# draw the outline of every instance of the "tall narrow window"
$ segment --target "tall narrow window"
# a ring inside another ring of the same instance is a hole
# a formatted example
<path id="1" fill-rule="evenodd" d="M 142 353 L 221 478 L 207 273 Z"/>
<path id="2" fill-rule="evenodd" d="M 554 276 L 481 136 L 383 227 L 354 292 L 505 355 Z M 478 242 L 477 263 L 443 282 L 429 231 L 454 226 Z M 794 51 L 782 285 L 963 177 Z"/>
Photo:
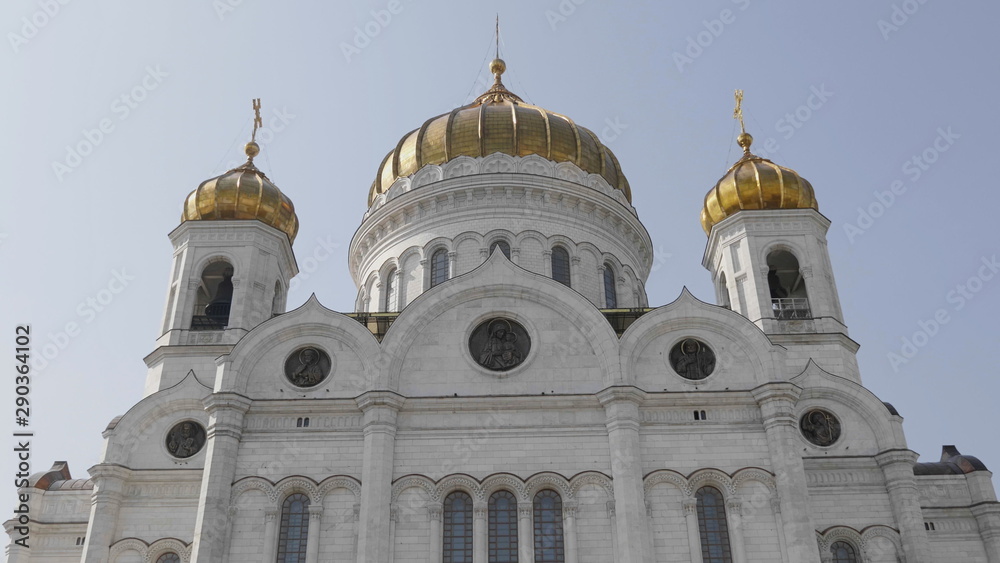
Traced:
<path id="1" fill-rule="evenodd" d="M 696 495 L 703 563 L 732 563 L 732 559 L 725 508 L 722 494 L 715 487 L 706 486 L 698 490 Z"/>
<path id="2" fill-rule="evenodd" d="M 431 260 L 431 267 L 430 286 L 433 287 L 447 280 L 449 272 L 448 255 L 446 249 L 440 249 L 433 253 Z"/>
<path id="3" fill-rule="evenodd" d="M 383 311 L 387 312 L 391 312 L 396 310 L 398 299 L 398 288 L 396 283 L 397 269 L 393 268 L 387 273 L 384 285 L 385 290 L 384 294 Z"/>
<path id="4" fill-rule="evenodd" d="M 535 563 L 564 563 L 565 559 L 563 536 L 562 515 L 562 503 L 559 494 L 551 490 L 544 490 L 535 495 L 533 504 L 534 538 Z"/>
<path id="5" fill-rule="evenodd" d="M 833 563 L 858 563 L 858 560 L 856 552 L 852 545 L 846 542 L 840 541 L 834 543 L 830 546 L 830 550 L 833 557 Z"/>
<path id="6" fill-rule="evenodd" d="M 617 308 L 617 294 L 616 287 L 615 272 L 611 264 L 604 264 L 604 290 L 606 305 L 607 308 Z"/>
<path id="7" fill-rule="evenodd" d="M 178 554 L 171 552 L 169 552 L 162 555 L 157 558 L 156 563 L 180 563 L 180 558 Z"/>
<path id="8" fill-rule="evenodd" d="M 489 532 L 488 563 L 518 563 L 518 556 L 517 502 L 513 494 L 508 491 L 498 491 L 489 498 Z"/>
<path id="9" fill-rule="evenodd" d="M 443 540 L 443 563 L 471 563 L 473 555 L 473 505 L 471 497 L 466 492 L 456 491 L 447 496 L 444 503 Z"/>
<path id="10" fill-rule="evenodd" d="M 571 286 L 570 275 L 570 261 L 568 252 L 562 247 L 557 246 L 552 249 L 551 258 L 551 262 L 552 278 L 557 281 L 567 286 Z"/>
<path id="11" fill-rule="evenodd" d="M 499 248 L 506 258 L 509 260 L 511 256 L 510 246 L 506 241 L 502 240 L 497 240 L 492 243 L 489 250 L 489 254 L 492 255 L 492 254 L 496 248 Z"/>
<path id="12" fill-rule="evenodd" d="M 306 558 L 308 527 L 308 508 L 310 503 L 308 497 L 303 494 L 296 493 L 287 497 L 282 506 L 277 558 L 277 563 L 304 563 Z"/>

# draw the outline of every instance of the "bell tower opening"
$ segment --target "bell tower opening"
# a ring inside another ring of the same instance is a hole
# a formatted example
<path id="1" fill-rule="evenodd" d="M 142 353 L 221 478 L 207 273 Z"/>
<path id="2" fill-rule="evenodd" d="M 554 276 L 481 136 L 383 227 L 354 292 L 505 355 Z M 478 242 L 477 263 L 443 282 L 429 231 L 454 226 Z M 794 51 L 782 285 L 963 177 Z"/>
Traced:
<path id="1" fill-rule="evenodd" d="M 227 261 L 217 261 L 208 265 L 202 273 L 201 282 L 198 287 L 191 330 L 221 330 L 228 327 L 234 288 L 232 280 L 234 269 Z"/>
<path id="2" fill-rule="evenodd" d="M 803 319 L 812 318 L 805 281 L 802 275 L 797 258 L 791 253 L 786 250 L 775 250 L 768 254 L 766 261 L 768 267 L 767 280 L 774 318 L 781 320 Z"/>

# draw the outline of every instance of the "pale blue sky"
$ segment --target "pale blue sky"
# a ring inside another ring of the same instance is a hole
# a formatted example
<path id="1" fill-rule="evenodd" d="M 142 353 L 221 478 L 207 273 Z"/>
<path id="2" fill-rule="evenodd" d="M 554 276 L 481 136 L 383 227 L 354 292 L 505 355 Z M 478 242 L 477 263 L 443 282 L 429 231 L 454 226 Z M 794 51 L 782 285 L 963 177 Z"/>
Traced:
<path id="1" fill-rule="evenodd" d="M 534 0 L 500 3 L 506 85 L 529 101 L 565 115 L 600 134 L 619 157 L 658 255 L 647 288 L 652 306 L 667 304 L 686 286 L 703 300 L 714 300 L 709 274 L 700 266 L 706 238 L 697 221 L 703 196 L 738 155 L 732 111 L 734 88 L 744 88 L 747 128 L 777 163 L 796 169 L 815 186 L 822 213 L 832 220 L 829 246 L 850 335 L 862 345 L 859 357 L 864 383 L 903 414 L 909 445 L 927 461 L 937 461 L 942 444 L 954 444 L 996 469 L 1000 462 L 995 426 L 1000 277 L 981 265 L 1000 252 L 996 215 L 1000 199 L 986 172 L 996 159 L 998 50 L 995 38 L 1000 3 L 984 1 L 777 2 L 717 0 L 681 3 Z M 497 3 L 400 0 L 385 26 L 372 15 L 390 7 L 390 2 L 268 2 L 261 0 L 147 2 L 21 0 L 0 4 L 5 120 L 0 142 L 6 176 L 0 231 L 4 348 L 11 356 L 15 323 L 33 324 L 36 354 L 71 321 L 82 329 L 36 376 L 33 390 L 34 470 L 66 458 L 79 478 L 99 459 L 102 428 L 140 399 L 146 371 L 142 360 L 158 337 L 171 257 L 167 233 L 177 226 L 184 197 L 202 181 L 239 162 L 251 121 L 250 98 L 262 97 L 265 123 L 277 125 L 257 164 L 295 201 L 302 227 L 294 247 L 303 273 L 288 303 L 295 308 L 313 291 L 328 308 L 350 311 L 357 291 L 347 271 L 346 248 L 365 210 L 367 192 L 381 160 L 403 134 L 484 90 Z M 909 360 L 894 367 L 888 357 L 941 309 L 949 320 Z M 889 191 L 897 179 L 895 200 L 859 234 L 848 235 L 844 225 L 859 223 L 859 207 L 879 209 L 875 191 Z M 67 146 L 84 142 L 103 121 L 106 131 L 91 153 L 67 163 Z M 0 428 L 13 431 L 13 384 L 9 377 L 0 394 L 10 411 Z M 345 57 L 345 49 L 366 26 L 375 36 Z M 305 258 L 330 245 L 335 251 L 307 272 Z M 970 300 L 952 293 L 960 283 L 976 291 Z M 99 313 L 86 299 L 112 298 Z M 0 456 L 0 467 L 14 467 L 12 454 Z M 926 151 L 932 165 L 911 162 Z"/>

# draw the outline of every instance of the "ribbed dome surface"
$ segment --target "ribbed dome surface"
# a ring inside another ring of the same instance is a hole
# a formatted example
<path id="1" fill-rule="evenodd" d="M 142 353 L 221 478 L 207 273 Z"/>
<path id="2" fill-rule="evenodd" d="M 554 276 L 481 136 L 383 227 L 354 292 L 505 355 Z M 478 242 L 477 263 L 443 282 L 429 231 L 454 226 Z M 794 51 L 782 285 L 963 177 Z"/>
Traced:
<path id="1" fill-rule="evenodd" d="M 612 187 L 622 191 L 631 202 L 630 187 L 615 156 L 590 130 L 575 124 L 570 118 L 527 103 L 506 89 L 499 80 L 505 66 L 498 58 L 490 65 L 497 79 L 492 88 L 471 104 L 429 119 L 419 128 L 405 135 L 383 161 L 369 194 L 369 205 L 382 193 L 388 190 L 396 179 L 414 174 L 425 165 L 445 163 L 459 156 L 480 157 L 499 152 L 513 156 L 537 155 L 555 162 L 572 162 L 584 171 L 601 175 Z"/>
<path id="2" fill-rule="evenodd" d="M 292 201 L 279 190 L 265 175 L 253 165 L 252 160 L 219 176 L 205 181 L 187 196 L 182 215 L 181 221 L 210 220 L 259 220 L 286 233 L 291 244 L 294 240 L 298 229 L 298 221 Z"/>
<path id="3" fill-rule="evenodd" d="M 706 195 L 700 221 L 707 235 L 714 225 L 741 210 L 774 209 L 803 209 L 810 208 L 818 210 L 818 205 L 813 188 L 810 183 L 793 170 L 779 166 L 771 161 L 749 153 L 748 144 L 746 153 L 729 170 Z"/>

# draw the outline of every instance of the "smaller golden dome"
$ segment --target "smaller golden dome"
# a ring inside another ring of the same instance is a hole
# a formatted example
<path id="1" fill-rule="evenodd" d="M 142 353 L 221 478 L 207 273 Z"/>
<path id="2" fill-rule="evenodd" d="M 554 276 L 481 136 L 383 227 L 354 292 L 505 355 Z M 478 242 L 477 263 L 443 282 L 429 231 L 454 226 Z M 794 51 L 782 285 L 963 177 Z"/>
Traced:
<path id="1" fill-rule="evenodd" d="M 292 201 L 277 188 L 265 175 L 253 165 L 252 157 L 259 153 L 259 146 L 252 141 L 246 145 L 246 153 L 249 157 L 246 163 L 219 176 L 205 181 L 187 196 L 181 221 L 212 220 L 258 220 L 283 232 L 288 236 L 290 243 L 294 242 L 298 229 L 298 221 Z"/>
<path id="2" fill-rule="evenodd" d="M 710 234 L 712 227 L 726 218 L 742 210 L 769 209 L 819 209 L 812 185 L 792 169 L 782 167 L 767 159 L 756 156 L 750 152 L 752 136 L 744 132 L 738 138 L 738 143 L 744 150 L 744 155 L 727 172 L 706 195 L 701 216 L 701 223 L 706 234 Z"/>

